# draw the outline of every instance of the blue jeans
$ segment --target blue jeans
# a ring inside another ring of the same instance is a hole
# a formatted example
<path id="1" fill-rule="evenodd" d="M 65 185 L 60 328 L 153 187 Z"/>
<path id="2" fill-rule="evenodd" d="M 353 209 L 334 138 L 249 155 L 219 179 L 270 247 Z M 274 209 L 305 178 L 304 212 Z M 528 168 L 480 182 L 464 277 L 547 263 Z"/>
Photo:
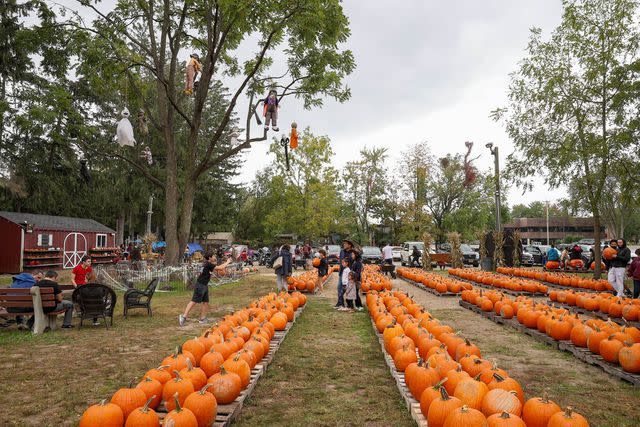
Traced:
<path id="1" fill-rule="evenodd" d="M 345 304 L 344 298 L 345 288 L 342 283 L 341 280 L 341 273 L 339 276 L 337 288 L 338 296 L 338 301 L 336 305 L 337 306 L 344 306 Z"/>

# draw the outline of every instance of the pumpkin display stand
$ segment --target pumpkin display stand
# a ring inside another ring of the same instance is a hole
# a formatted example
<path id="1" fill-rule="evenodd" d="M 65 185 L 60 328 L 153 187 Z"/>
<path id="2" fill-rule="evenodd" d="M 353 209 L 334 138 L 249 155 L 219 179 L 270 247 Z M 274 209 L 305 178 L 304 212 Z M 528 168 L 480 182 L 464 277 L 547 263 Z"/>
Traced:
<path id="1" fill-rule="evenodd" d="M 634 374 L 626 372 L 619 366 L 606 361 L 599 355 L 593 353 L 587 349 L 575 346 L 571 341 L 557 341 L 536 329 L 531 329 L 521 324 L 514 318 L 510 319 L 506 319 L 496 314 L 492 311 L 488 312 L 483 311 L 478 307 L 466 301 L 460 300 L 459 305 L 464 308 L 474 312 L 496 323 L 509 326 L 527 335 L 556 349 L 565 351 L 571 354 L 577 359 L 590 365 L 597 366 L 610 375 L 617 378 L 628 382 L 640 388 L 640 374 Z"/>
<path id="2" fill-rule="evenodd" d="M 251 370 L 250 383 L 232 403 L 228 404 L 217 404 L 217 415 L 212 427 L 225 427 L 231 425 L 234 419 L 236 419 L 242 409 L 244 402 L 251 394 L 261 376 L 266 372 L 267 368 L 273 360 L 274 356 L 287 334 L 303 311 L 307 304 L 296 310 L 292 321 L 288 323 L 283 331 L 276 331 L 273 338 L 270 342 L 269 351 L 261 361 Z M 156 411 L 162 421 L 168 412 L 163 403 Z"/>
<path id="3" fill-rule="evenodd" d="M 413 397 L 405 382 L 405 377 L 404 372 L 400 372 L 396 369 L 394 361 L 389 354 L 385 351 L 384 344 L 383 335 L 377 330 L 375 322 L 371 316 L 369 315 L 373 330 L 379 342 L 385 361 L 389 368 L 392 376 L 396 383 L 398 389 L 411 415 L 418 427 L 428 427 L 427 419 L 425 417 L 422 413 L 420 407 L 420 402 Z M 366 307 L 366 301 L 363 300 L 363 303 Z"/>
<path id="4" fill-rule="evenodd" d="M 457 297 L 460 293 L 453 293 L 448 291 L 443 293 L 438 292 L 434 289 L 428 287 L 421 283 L 412 280 L 408 278 L 401 275 L 396 276 L 402 280 L 414 286 L 430 293 L 436 296 L 441 297 Z"/>

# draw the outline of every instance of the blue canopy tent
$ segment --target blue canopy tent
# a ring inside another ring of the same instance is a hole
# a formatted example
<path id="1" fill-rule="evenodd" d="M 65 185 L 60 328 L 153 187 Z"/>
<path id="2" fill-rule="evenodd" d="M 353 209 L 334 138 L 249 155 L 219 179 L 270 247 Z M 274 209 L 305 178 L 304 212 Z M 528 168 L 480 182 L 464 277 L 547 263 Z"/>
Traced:
<path id="1" fill-rule="evenodd" d="M 165 248 L 166 246 L 166 242 L 162 241 L 157 241 L 159 242 L 154 242 L 152 245 L 152 249 L 153 251 L 157 251 L 158 249 Z"/>
<path id="2" fill-rule="evenodd" d="M 196 243 L 188 243 L 189 252 L 188 253 L 189 256 L 193 255 L 193 253 L 198 251 L 203 252 L 204 252 L 204 250 L 200 244 Z"/>

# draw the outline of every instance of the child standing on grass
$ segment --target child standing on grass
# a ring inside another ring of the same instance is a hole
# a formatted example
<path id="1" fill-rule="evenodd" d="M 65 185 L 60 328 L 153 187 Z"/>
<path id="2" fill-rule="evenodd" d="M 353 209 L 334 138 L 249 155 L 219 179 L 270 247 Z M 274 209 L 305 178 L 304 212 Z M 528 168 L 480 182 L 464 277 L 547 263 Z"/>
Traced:
<path id="1" fill-rule="evenodd" d="M 317 280 L 316 287 L 318 287 L 320 292 L 324 291 L 323 290 L 323 278 L 327 275 L 328 271 L 328 262 L 326 258 L 327 254 L 324 249 L 318 250 L 320 263 L 317 268 L 318 277 Z"/>
<path id="2" fill-rule="evenodd" d="M 349 278 L 351 272 L 350 267 L 351 263 L 349 257 L 345 256 L 341 261 L 342 271 L 340 275 L 340 281 L 345 288 L 345 295 L 346 293 L 346 287 L 348 286 Z M 349 308 L 343 306 L 337 309 L 340 311 L 349 311 Z M 354 284 L 355 286 L 355 281 Z"/>
<path id="3" fill-rule="evenodd" d="M 184 326 L 189 313 L 196 304 L 201 304 L 201 316 L 199 321 L 202 325 L 210 322 L 206 317 L 209 309 L 209 305 L 208 284 L 216 265 L 216 258 L 212 251 L 205 252 L 205 262 L 201 273 L 196 282 L 191 301 L 187 305 L 183 314 L 179 314 L 179 325 Z"/>
<path id="4" fill-rule="evenodd" d="M 344 311 L 353 311 L 357 293 L 356 282 L 356 273 L 352 271 L 349 271 L 347 284 L 345 292 L 345 298 L 347 307 Z"/>

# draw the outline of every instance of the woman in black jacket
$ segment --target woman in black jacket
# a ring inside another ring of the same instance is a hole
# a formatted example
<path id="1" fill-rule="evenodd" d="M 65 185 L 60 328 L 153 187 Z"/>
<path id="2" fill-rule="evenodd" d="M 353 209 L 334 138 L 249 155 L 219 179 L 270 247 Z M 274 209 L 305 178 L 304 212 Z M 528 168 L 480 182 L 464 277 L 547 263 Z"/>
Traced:
<path id="1" fill-rule="evenodd" d="M 352 263 L 351 267 L 351 271 L 355 274 L 356 288 L 356 293 L 355 306 L 358 311 L 362 311 L 363 307 L 362 302 L 360 296 L 360 291 L 362 279 L 363 264 L 362 262 L 361 253 L 357 250 L 353 249 L 351 252 Z"/>
<path id="2" fill-rule="evenodd" d="M 281 257 L 281 265 L 275 269 L 276 276 L 277 282 L 277 287 L 278 291 L 287 291 L 288 287 L 287 278 L 291 276 L 292 268 L 292 258 L 289 245 L 283 245 L 280 250 L 273 259 L 274 263 L 277 259 L 277 258 Z"/>

